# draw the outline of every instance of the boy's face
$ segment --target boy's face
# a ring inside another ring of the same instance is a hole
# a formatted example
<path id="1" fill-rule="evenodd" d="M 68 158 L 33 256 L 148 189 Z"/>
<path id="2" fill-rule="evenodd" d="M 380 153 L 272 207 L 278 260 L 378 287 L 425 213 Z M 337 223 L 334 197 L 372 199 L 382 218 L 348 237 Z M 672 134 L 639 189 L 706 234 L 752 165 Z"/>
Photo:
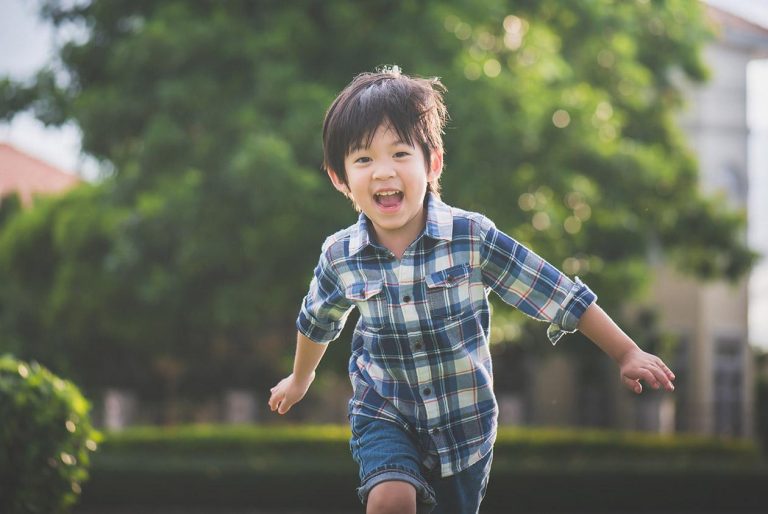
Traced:
<path id="1" fill-rule="evenodd" d="M 328 173 L 334 185 L 339 191 L 349 194 L 372 223 L 378 240 L 383 243 L 392 242 L 413 241 L 423 229 L 426 217 L 423 206 L 428 182 L 437 178 L 442 170 L 442 153 L 432 151 L 428 170 L 420 145 L 412 146 L 401 140 L 388 123 L 378 127 L 371 141 L 370 147 L 353 149 L 344 159 L 348 186 L 332 170 Z"/>

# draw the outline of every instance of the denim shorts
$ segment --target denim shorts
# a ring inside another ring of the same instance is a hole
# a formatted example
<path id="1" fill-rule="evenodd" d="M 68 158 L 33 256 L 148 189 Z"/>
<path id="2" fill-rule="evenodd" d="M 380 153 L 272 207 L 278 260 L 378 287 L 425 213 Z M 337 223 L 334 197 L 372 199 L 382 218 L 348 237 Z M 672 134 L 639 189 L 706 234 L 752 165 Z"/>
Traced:
<path id="1" fill-rule="evenodd" d="M 416 488 L 417 513 L 445 514 L 450 513 L 477 513 L 487 488 L 491 466 L 493 451 L 468 468 L 452 476 L 441 477 L 439 463 L 434 445 L 428 437 L 420 438 L 397 423 L 361 415 L 351 415 L 350 419 L 352 434 L 350 445 L 353 458 L 358 465 L 361 484 L 357 492 L 362 503 L 366 505 L 368 495 L 373 487 L 382 482 L 395 480 L 408 482 Z"/>

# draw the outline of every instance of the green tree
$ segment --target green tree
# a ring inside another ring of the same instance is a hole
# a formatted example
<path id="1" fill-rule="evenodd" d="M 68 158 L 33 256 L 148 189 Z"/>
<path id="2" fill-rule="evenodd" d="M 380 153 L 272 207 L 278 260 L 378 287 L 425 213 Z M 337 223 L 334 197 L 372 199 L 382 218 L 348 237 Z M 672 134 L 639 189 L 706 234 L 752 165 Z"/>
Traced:
<path id="1" fill-rule="evenodd" d="M 60 27 L 77 26 L 83 35 L 62 44 L 54 61 L 29 82 L 0 81 L 0 115 L 7 119 L 28 108 L 48 123 L 76 122 L 82 130 L 84 150 L 114 167 L 116 176 L 98 187 L 8 222 L 0 238 L 0 272 L 10 285 L 2 297 L 2 328 L 12 332 L 22 356 L 46 360 L 50 354 L 32 350 L 29 340 L 59 350 L 63 360 L 74 347 L 96 356 L 119 347 L 119 359 L 108 371 L 73 365 L 81 383 L 96 386 L 114 382 L 160 385 L 169 397 L 222 384 L 265 385 L 284 372 L 293 351 L 292 324 L 324 236 L 355 221 L 354 213 L 320 174 L 322 114 L 336 93 L 357 73 L 395 62 L 411 74 L 442 77 L 452 118 L 447 132 L 444 198 L 458 206 L 487 213 L 505 230 L 566 271 L 591 284 L 612 312 L 641 293 L 648 274 L 648 249 L 660 248 L 686 271 L 705 278 L 742 276 L 754 258 L 743 242 L 745 212 L 733 212 L 698 193 L 696 165 L 671 119 L 681 94 L 671 77 L 676 73 L 697 81 L 707 76 L 698 53 L 709 36 L 697 0 L 664 0 L 631 2 L 530 0 L 374 1 L 112 1 L 70 2 L 47 0 L 40 5 L 43 18 Z M 29 275 L 38 283 L 17 306 L 13 299 Z M 497 321 L 520 323 L 509 308 Z M 52 251 L 26 261 L 38 248 Z"/>

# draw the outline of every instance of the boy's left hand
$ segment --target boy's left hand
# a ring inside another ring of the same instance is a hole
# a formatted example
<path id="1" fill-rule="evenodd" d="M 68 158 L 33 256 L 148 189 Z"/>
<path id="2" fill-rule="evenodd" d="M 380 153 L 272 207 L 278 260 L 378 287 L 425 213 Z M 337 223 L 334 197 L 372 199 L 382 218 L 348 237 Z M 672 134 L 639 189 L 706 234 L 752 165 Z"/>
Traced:
<path id="1" fill-rule="evenodd" d="M 661 359 L 654 355 L 637 348 L 631 350 L 623 357 L 619 363 L 622 382 L 628 388 L 639 395 L 643 390 L 640 380 L 643 380 L 656 390 L 662 386 L 669 391 L 675 390 L 672 382 L 675 378 L 674 374 L 664 363 Z"/>

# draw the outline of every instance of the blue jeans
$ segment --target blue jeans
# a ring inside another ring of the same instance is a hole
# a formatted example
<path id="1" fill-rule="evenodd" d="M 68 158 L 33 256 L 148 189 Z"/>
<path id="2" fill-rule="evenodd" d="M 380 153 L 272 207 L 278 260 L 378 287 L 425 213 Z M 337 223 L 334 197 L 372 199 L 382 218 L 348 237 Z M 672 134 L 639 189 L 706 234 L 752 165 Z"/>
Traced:
<path id="1" fill-rule="evenodd" d="M 491 466 L 493 451 L 468 468 L 454 475 L 443 478 L 440 474 L 440 467 L 434 446 L 428 436 L 421 439 L 414 433 L 409 432 L 396 423 L 364 416 L 352 415 L 350 419 L 352 434 L 350 445 L 353 459 L 358 463 L 361 486 L 356 490 L 362 503 L 366 505 L 368 495 L 373 487 L 382 482 L 395 480 L 410 483 L 415 487 L 417 499 L 417 513 L 445 514 L 449 513 L 466 514 L 477 513 L 487 488 Z M 434 463 L 429 468 L 424 463 L 425 457 L 431 453 Z"/>

